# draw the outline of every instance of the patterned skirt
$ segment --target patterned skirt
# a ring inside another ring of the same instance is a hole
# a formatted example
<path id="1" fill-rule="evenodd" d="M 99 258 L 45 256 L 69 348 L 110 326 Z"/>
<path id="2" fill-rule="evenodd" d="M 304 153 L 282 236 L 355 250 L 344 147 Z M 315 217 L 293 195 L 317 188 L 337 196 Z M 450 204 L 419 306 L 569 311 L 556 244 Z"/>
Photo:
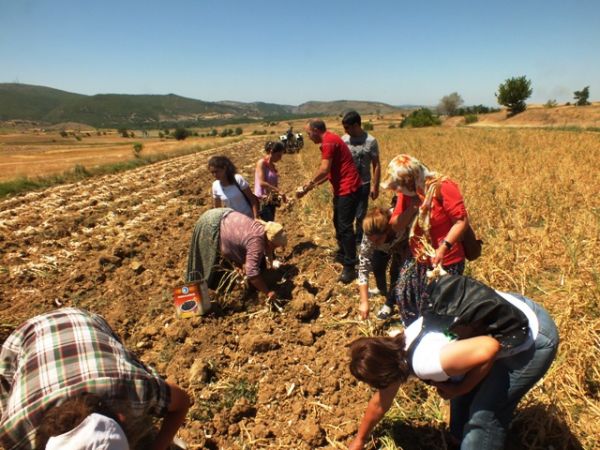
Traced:
<path id="1" fill-rule="evenodd" d="M 407 258 L 401 266 L 398 280 L 394 290 L 395 303 L 398 305 L 401 318 L 405 326 L 409 325 L 420 316 L 421 305 L 426 303 L 428 295 L 426 291 L 427 281 L 426 273 L 429 267 L 423 264 L 418 264 L 414 258 Z M 451 274 L 462 275 L 465 267 L 464 260 L 457 263 L 443 266 L 444 270 Z"/>

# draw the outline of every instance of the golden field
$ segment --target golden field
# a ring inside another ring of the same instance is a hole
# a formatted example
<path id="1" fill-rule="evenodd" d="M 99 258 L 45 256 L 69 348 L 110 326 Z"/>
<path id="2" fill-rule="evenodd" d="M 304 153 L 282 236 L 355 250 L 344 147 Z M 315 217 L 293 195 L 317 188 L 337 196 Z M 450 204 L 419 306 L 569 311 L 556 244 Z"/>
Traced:
<path id="1" fill-rule="evenodd" d="M 521 293 L 544 305 L 554 318 L 560 330 L 561 342 L 557 358 L 545 377 L 520 404 L 514 425 L 518 434 L 509 440 L 509 448 L 551 448 L 599 448 L 600 439 L 600 266 L 596 257 L 600 251 L 600 133 L 550 130 L 458 128 L 386 129 L 376 127 L 372 133 L 378 139 L 383 169 L 396 154 L 405 153 L 414 155 L 434 170 L 449 176 L 461 186 L 474 230 L 485 242 L 482 258 L 467 264 L 466 273 L 500 290 Z M 401 391 L 395 405 L 387 415 L 397 421 L 388 420 L 382 427 L 383 449 L 397 449 L 391 436 L 402 431 L 402 423 L 425 428 L 439 428 L 445 417 L 443 402 L 432 391 L 424 397 L 415 393 L 423 388 L 415 385 Z M 317 165 L 318 149 L 310 143 L 300 159 L 308 172 Z M 379 203 L 387 204 L 392 194 L 383 192 Z M 340 133 L 340 126 L 331 121 L 332 129 Z M 314 204 L 310 210 L 318 210 L 327 206 Z"/>
<path id="2" fill-rule="evenodd" d="M 213 147 L 220 143 L 231 142 L 232 138 L 189 138 L 183 142 L 172 139 L 161 139 L 156 136 L 146 137 L 123 138 L 114 132 L 97 137 L 96 132 L 80 133 L 81 141 L 72 136 L 65 138 L 61 137 L 58 132 L 28 132 L 0 134 L 0 182 L 22 177 L 45 177 L 69 171 L 77 165 L 89 168 L 131 160 L 134 156 L 133 151 L 133 143 L 143 143 L 142 155 L 165 154 L 174 153 L 195 145 L 206 147 Z"/>

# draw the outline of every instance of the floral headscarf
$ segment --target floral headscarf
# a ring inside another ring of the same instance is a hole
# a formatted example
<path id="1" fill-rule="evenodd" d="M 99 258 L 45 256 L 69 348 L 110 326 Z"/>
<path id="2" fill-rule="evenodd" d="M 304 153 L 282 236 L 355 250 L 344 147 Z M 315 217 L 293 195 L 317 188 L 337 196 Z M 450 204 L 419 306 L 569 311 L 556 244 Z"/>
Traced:
<path id="1" fill-rule="evenodd" d="M 433 198 L 440 197 L 441 184 L 447 177 L 431 171 L 417 159 L 407 154 L 402 154 L 393 158 L 388 165 L 386 179 L 380 184 L 383 188 L 392 190 L 409 195 L 417 195 L 420 200 L 419 210 L 412 223 L 409 235 L 409 239 L 415 251 L 415 257 L 419 263 L 428 263 L 433 249 L 430 234 L 430 215 Z"/>

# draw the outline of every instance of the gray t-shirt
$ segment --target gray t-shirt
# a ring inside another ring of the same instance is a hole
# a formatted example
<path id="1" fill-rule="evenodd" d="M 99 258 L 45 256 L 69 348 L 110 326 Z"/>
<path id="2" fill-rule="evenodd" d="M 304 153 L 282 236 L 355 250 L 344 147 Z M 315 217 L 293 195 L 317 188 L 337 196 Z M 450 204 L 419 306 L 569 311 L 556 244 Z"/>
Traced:
<path id="1" fill-rule="evenodd" d="M 353 159 L 361 178 L 363 184 L 371 182 L 371 163 L 372 159 L 379 156 L 379 151 L 376 139 L 371 135 L 365 132 L 361 137 L 351 137 L 347 134 L 343 135 L 342 138 L 349 148 L 351 152 Z"/>

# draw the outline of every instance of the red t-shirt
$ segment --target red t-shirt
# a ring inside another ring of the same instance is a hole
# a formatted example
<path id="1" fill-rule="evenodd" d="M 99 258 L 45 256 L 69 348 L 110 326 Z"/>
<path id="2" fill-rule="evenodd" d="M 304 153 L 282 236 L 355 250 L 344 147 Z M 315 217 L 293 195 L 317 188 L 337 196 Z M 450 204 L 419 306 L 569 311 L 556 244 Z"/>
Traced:
<path id="1" fill-rule="evenodd" d="M 442 181 L 440 190 L 441 198 L 434 198 L 432 202 L 430 221 L 430 234 L 433 247 L 437 249 L 444 239 L 456 220 L 463 219 L 468 216 L 466 210 L 463 199 L 457 184 L 450 180 Z M 465 258 L 462 242 L 455 242 L 451 249 L 447 250 L 444 256 L 442 265 L 450 265 L 463 261 Z M 401 214 L 410 204 L 410 198 L 398 192 L 397 203 L 391 218 L 393 218 Z M 413 256 L 416 256 L 416 248 L 415 241 L 411 239 L 410 246 Z"/>
<path id="2" fill-rule="evenodd" d="M 361 179 L 353 160 L 352 155 L 348 147 L 339 136 L 326 130 L 322 138 L 321 149 L 321 158 L 331 160 L 331 169 L 328 177 L 333 189 L 334 196 L 341 196 L 353 193 L 359 189 L 361 185 Z"/>

